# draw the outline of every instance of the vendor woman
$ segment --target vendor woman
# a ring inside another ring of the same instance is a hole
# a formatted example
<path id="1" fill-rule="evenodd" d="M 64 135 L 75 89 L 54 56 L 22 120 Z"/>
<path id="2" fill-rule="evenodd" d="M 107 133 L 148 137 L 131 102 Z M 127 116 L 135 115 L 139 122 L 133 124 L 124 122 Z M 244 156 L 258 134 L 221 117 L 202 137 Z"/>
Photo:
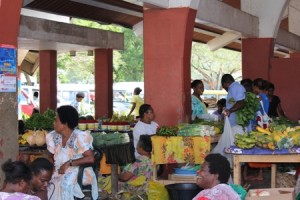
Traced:
<path id="1" fill-rule="evenodd" d="M 197 118 L 201 118 L 201 115 L 206 114 L 207 114 L 207 109 L 205 104 L 201 98 L 202 93 L 203 95 L 204 89 L 204 85 L 202 81 L 200 80 L 194 80 L 191 84 L 191 88 L 193 89 L 192 100 L 192 120 L 194 120 L 197 116 Z"/>

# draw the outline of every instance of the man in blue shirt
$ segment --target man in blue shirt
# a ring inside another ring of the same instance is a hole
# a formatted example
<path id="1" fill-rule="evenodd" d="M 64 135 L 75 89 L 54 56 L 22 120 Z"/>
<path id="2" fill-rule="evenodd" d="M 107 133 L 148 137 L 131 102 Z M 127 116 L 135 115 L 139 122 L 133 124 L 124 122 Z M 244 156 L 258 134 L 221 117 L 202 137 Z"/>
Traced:
<path id="1" fill-rule="evenodd" d="M 235 112 L 243 108 L 244 107 L 245 93 L 245 88 L 237 82 L 235 82 L 234 78 L 229 74 L 224 74 L 221 79 L 221 83 L 223 88 L 228 92 L 226 102 L 226 108 L 224 112 L 225 116 L 228 116 L 229 118 L 230 123 L 231 127 L 237 125 L 236 118 L 236 114 Z"/>

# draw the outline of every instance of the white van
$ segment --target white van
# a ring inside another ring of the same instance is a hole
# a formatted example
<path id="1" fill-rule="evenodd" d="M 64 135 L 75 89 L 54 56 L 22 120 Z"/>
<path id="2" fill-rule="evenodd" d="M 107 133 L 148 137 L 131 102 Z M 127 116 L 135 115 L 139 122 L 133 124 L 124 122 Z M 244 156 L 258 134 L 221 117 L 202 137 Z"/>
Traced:
<path id="1" fill-rule="evenodd" d="M 90 104 L 91 102 L 91 96 L 90 94 L 93 87 L 94 89 L 94 85 L 84 84 L 59 84 L 57 87 L 57 100 L 58 106 L 63 105 L 69 105 L 74 101 L 76 100 L 76 95 L 78 92 L 82 92 L 85 94 L 85 98 L 84 99 L 85 103 Z"/>

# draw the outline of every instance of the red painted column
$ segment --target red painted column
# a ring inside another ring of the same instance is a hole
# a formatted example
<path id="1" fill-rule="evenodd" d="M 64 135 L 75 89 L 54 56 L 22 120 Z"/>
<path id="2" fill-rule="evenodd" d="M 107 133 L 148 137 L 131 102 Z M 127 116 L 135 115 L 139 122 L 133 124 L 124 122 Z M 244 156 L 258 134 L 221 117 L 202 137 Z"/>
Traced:
<path id="1" fill-rule="evenodd" d="M 113 58 L 113 50 L 111 49 L 96 49 L 95 52 L 95 118 L 97 119 L 102 116 L 112 117 L 113 112 Z"/>
<path id="2" fill-rule="evenodd" d="M 48 50 L 44 50 L 39 52 L 40 72 L 40 92 L 39 96 L 40 100 L 40 111 L 41 113 L 45 112 L 48 108 L 55 110 L 57 106 L 57 53 L 56 51 Z"/>
<path id="3" fill-rule="evenodd" d="M 191 116 L 191 70 L 190 64 L 192 37 L 195 18 L 196 16 L 196 10 L 185 8 L 174 8 L 165 10 L 155 9 L 144 10 L 144 37 L 144 65 L 145 69 L 144 73 L 145 87 L 145 103 L 151 104 L 156 114 L 156 121 L 161 125 L 176 125 L 176 124 L 189 121 Z"/>
<path id="4" fill-rule="evenodd" d="M 294 52 L 296 53 L 291 53 L 289 54 L 290 58 L 300 58 L 300 53 L 298 52 Z"/>
<path id="5" fill-rule="evenodd" d="M 18 144 L 18 116 L 17 114 L 18 110 L 17 101 L 17 97 L 18 93 L 16 92 L 6 93 L 8 92 L 1 92 L 0 95 L 1 102 L 0 103 L 0 121 L 3 123 L 0 123 L 0 166 L 9 159 L 16 160 L 19 151 Z M 19 29 L 20 11 L 21 11 L 22 1 L 18 0 L 0 0 L 0 44 L 9 45 L 13 46 L 17 48 L 18 34 Z M 0 170 L 0 188 L 2 188 L 2 184 L 4 180 L 4 174 L 2 170 Z"/>
<path id="6" fill-rule="evenodd" d="M 270 66 L 271 58 L 273 57 L 274 49 L 274 39 L 272 38 L 250 38 L 248 39 L 242 39 L 242 74 L 243 78 L 248 78 L 252 79 L 261 78 L 268 80 L 270 79 Z"/>
<path id="7" fill-rule="evenodd" d="M 290 58 L 276 58 L 272 59 L 271 63 L 272 67 L 270 75 L 270 80 L 275 86 L 275 95 L 279 96 L 281 100 L 281 105 L 285 113 L 288 118 L 296 121 L 300 120 L 300 108 L 297 103 L 300 101 L 300 96 L 299 89 L 300 81 L 299 77 L 300 71 L 300 56 L 296 57 Z"/>
<path id="8" fill-rule="evenodd" d="M 1 1 L 0 2 L 0 26 L 1 24 L 0 33 L 0 43 L 3 44 L 7 44 L 17 46 L 18 35 L 19 29 L 20 11 L 21 9 L 22 1 L 18 0 L 3 0 Z"/>

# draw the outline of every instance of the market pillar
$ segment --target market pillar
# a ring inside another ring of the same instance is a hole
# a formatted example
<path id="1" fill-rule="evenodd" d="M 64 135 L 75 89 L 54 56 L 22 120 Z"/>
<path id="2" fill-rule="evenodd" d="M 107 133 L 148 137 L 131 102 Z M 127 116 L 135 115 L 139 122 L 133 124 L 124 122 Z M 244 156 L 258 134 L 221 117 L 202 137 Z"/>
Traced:
<path id="1" fill-rule="evenodd" d="M 39 52 L 40 72 L 40 92 L 39 96 L 40 100 L 40 106 L 39 104 L 40 113 L 44 113 L 48 108 L 55 110 L 57 106 L 57 52 L 52 50 L 44 50 Z"/>
<path id="2" fill-rule="evenodd" d="M 15 160 L 17 157 L 19 148 L 18 147 L 18 118 L 17 91 L 13 92 L 0 92 L 0 121 L 3 123 L 0 123 L 0 166 L 9 159 Z M 18 0 L 2 0 L 0 3 L 0 45 L 6 45 L 17 48 L 17 44 L 19 27 L 20 14 L 22 3 L 22 1 Z M 4 175 L 1 169 L 0 172 L 0 188 L 2 186 Z M 15 57 L 10 59 L 14 59 L 16 64 L 15 68 L 17 68 L 17 60 L 16 55 L 12 55 Z"/>
<path id="3" fill-rule="evenodd" d="M 111 49 L 95 49 L 95 118 L 97 119 L 102 116 L 104 116 L 111 117 L 113 113 L 113 50 Z"/>
<path id="4" fill-rule="evenodd" d="M 249 38 L 247 39 L 242 39 L 242 74 L 243 78 L 248 78 L 252 79 L 261 78 L 268 80 L 270 79 L 270 66 L 271 58 L 273 57 L 274 47 L 274 39 L 272 38 Z"/>
<path id="5" fill-rule="evenodd" d="M 299 77 L 300 71 L 300 59 L 299 55 L 295 54 L 289 58 L 272 58 L 271 63 L 272 67 L 270 75 L 270 81 L 274 84 L 275 88 L 275 95 L 279 96 L 281 101 L 281 105 L 284 111 L 286 116 L 290 119 L 296 121 L 300 120 L 300 106 L 295 106 L 295 102 L 300 102 L 300 96 L 299 89 L 300 81 Z"/>
<path id="6" fill-rule="evenodd" d="M 290 53 L 289 56 L 291 58 L 300 58 L 300 53 L 298 52 L 292 52 L 294 53 Z"/>
<path id="7" fill-rule="evenodd" d="M 179 123 L 190 121 L 191 117 L 191 70 L 190 63 L 192 39 L 193 30 L 196 14 L 196 10 L 189 8 L 172 8 L 170 9 L 149 9 L 144 11 L 144 37 L 144 75 L 145 103 L 151 104 L 156 114 L 156 121 L 161 125 L 175 125 Z"/>

